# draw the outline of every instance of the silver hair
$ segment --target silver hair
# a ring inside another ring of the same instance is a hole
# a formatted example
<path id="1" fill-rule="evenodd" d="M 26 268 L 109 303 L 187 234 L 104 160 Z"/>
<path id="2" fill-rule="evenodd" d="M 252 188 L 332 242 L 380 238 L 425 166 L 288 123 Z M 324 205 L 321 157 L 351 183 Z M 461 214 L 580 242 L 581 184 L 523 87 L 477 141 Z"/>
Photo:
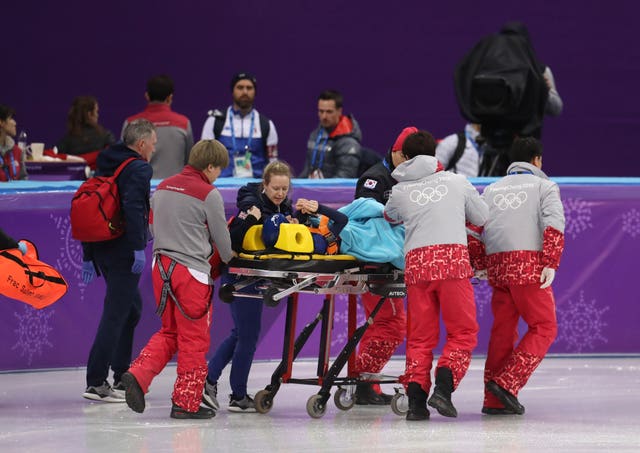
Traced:
<path id="1" fill-rule="evenodd" d="M 149 138 L 156 128 L 151 122 L 145 119 L 141 118 L 130 122 L 126 125 L 123 134 L 123 138 L 125 145 L 132 146 L 136 144 L 139 140 Z"/>

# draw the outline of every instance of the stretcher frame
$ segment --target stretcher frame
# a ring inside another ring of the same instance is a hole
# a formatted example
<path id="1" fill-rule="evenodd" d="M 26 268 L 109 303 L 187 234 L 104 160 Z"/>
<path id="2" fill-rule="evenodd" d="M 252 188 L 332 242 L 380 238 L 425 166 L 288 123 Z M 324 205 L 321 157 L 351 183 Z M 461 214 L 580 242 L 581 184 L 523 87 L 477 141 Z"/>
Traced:
<path id="1" fill-rule="evenodd" d="M 350 410 L 355 403 L 355 386 L 359 383 L 398 383 L 397 377 L 367 373 L 358 374 L 355 370 L 355 352 L 357 345 L 387 298 L 403 297 L 407 294 L 404 282 L 404 272 L 386 264 L 344 261 L 336 265 L 324 261 L 318 265 L 325 271 L 313 271 L 314 263 L 296 263 L 291 260 L 252 260 L 235 258 L 229 264 L 228 272 L 241 278 L 230 287 L 221 288 L 221 299 L 229 301 L 236 297 L 262 298 L 267 306 L 276 306 L 282 299 L 287 301 L 282 359 L 272 375 L 270 383 L 254 397 L 257 412 L 265 414 L 273 408 L 273 401 L 281 385 L 286 383 L 321 386 L 319 391 L 310 397 L 306 405 L 307 412 L 313 419 L 324 416 L 333 385 L 339 387 L 334 396 L 334 404 L 341 410 Z M 320 341 L 316 376 L 311 378 L 296 378 L 292 376 L 293 363 L 315 329 L 320 324 Z M 331 364 L 329 358 L 335 308 L 335 298 L 337 294 L 348 294 L 348 318 L 347 322 L 348 340 Z M 313 320 L 304 326 L 299 335 L 295 335 L 297 320 L 298 294 L 309 294 L 324 295 L 323 305 Z M 381 296 L 371 314 L 361 326 L 357 327 L 357 295 L 368 292 Z M 259 293 L 243 293 L 242 289 L 259 287 Z M 339 376 L 346 364 L 347 368 L 346 376 Z M 329 272 L 332 266 L 340 270 Z M 281 266 L 293 265 L 287 269 Z"/>

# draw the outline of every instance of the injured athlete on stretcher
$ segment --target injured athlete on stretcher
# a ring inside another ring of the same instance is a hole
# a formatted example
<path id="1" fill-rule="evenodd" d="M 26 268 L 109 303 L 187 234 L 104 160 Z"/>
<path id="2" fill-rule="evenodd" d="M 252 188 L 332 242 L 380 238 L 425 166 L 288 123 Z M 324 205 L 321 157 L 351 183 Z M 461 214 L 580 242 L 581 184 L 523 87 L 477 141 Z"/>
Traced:
<path id="1" fill-rule="evenodd" d="M 264 294 L 267 305 L 277 305 L 279 300 L 295 292 L 311 292 L 317 294 L 332 294 L 339 293 L 360 294 L 378 286 L 384 286 L 386 291 L 394 291 L 394 287 L 403 286 L 398 291 L 405 291 L 402 283 L 404 226 L 391 226 L 382 216 L 384 205 L 370 198 L 360 198 L 338 210 L 334 210 L 313 200 L 299 199 L 295 204 L 297 211 L 293 217 L 275 214 L 268 218 L 263 225 L 254 225 L 246 233 L 239 256 L 229 263 L 228 273 L 237 277 L 233 283 L 222 286 L 219 298 L 228 303 L 237 295 L 260 297 Z M 385 274 L 383 285 L 378 285 L 370 274 Z M 387 284 L 389 279 L 394 283 L 391 287 Z M 246 287 L 249 293 L 239 292 Z"/>

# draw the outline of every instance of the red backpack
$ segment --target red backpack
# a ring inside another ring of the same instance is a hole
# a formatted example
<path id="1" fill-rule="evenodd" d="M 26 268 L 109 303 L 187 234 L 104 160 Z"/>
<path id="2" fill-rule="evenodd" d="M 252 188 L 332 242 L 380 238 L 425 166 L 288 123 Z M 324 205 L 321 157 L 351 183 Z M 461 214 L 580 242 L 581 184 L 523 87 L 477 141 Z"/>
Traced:
<path id="1" fill-rule="evenodd" d="M 70 214 L 72 237 L 77 240 L 84 242 L 96 242 L 114 239 L 124 234 L 124 220 L 121 214 L 120 199 L 116 180 L 120 173 L 129 163 L 137 158 L 133 157 L 123 161 L 112 176 L 98 176 L 90 178 L 79 187 L 72 200 Z"/>

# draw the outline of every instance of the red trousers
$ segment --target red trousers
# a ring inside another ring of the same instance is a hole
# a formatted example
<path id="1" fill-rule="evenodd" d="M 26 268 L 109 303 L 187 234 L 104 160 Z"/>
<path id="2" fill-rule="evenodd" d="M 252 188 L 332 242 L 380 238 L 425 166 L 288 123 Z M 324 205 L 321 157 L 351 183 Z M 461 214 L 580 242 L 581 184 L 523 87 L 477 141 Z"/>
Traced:
<path id="1" fill-rule="evenodd" d="M 557 334 L 557 326 L 554 297 L 551 288 L 540 289 L 538 283 L 529 285 L 514 285 L 506 287 L 494 286 L 491 304 L 494 318 L 484 373 L 484 382 L 492 380 L 515 396 L 526 383 L 545 355 Z M 485 390 L 484 406 L 498 408 L 503 407 L 496 397 Z M 520 316 L 527 324 L 529 328 L 516 347 L 519 335 L 517 330 Z"/>
<path id="2" fill-rule="evenodd" d="M 172 397 L 173 403 L 190 412 L 196 412 L 201 404 L 204 381 L 207 375 L 207 362 L 205 356 L 209 349 L 211 311 L 209 307 L 213 292 L 213 287 L 195 280 L 184 265 L 176 264 L 170 278 L 172 289 L 183 310 L 192 320 L 187 319 L 182 313 L 171 298 L 167 298 L 166 307 L 162 315 L 162 324 L 160 330 L 153 335 L 138 357 L 133 362 L 129 370 L 136 378 L 144 392 L 147 393 L 153 378 L 161 372 L 177 351 L 177 376 Z M 155 297 L 159 302 L 163 283 L 156 261 L 152 271 L 152 279 Z M 170 259 L 164 256 L 159 256 L 165 270 L 169 269 Z"/>
<path id="3" fill-rule="evenodd" d="M 359 344 L 359 349 L 356 359 L 356 368 L 357 372 L 380 373 L 399 345 L 405 340 L 406 330 L 406 318 L 403 298 L 387 298 L 376 315 L 373 323 L 368 327 Z M 361 297 L 363 306 L 367 319 L 379 301 L 381 296 L 369 293 L 363 293 Z"/>
<path id="4" fill-rule="evenodd" d="M 431 385 L 430 375 L 433 359 L 433 350 L 439 342 L 440 326 L 440 313 L 446 332 L 446 340 L 437 367 L 446 367 L 452 370 L 454 390 L 466 373 L 471 360 L 471 353 L 477 343 L 478 328 L 473 290 L 469 279 L 451 279 L 424 282 L 407 286 L 408 296 L 407 349 L 405 374 L 399 379 L 406 387 L 410 381 L 420 384 L 425 392 L 429 393 Z"/>

